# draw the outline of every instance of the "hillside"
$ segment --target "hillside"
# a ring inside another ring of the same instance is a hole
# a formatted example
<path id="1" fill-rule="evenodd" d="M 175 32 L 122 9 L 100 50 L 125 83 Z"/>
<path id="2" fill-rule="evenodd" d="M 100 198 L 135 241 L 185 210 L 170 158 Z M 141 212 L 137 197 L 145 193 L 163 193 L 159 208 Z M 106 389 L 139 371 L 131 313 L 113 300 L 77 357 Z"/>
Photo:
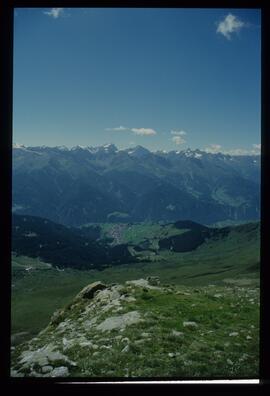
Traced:
<path id="1" fill-rule="evenodd" d="M 258 342 L 259 320 L 259 289 L 255 287 L 246 288 L 235 285 L 221 287 L 210 285 L 198 288 L 174 286 L 161 284 L 155 276 L 147 279 L 132 280 L 120 285 L 114 284 L 105 285 L 100 282 L 89 284 L 63 308 L 54 313 L 48 326 L 31 340 L 12 348 L 11 377 L 84 377 L 89 379 L 102 377 L 115 378 L 123 377 L 136 378 L 173 378 L 190 377 L 257 378 L 259 366 L 259 346 Z"/>
<path id="2" fill-rule="evenodd" d="M 258 220 L 260 215 L 260 156 L 232 156 L 219 153 L 213 154 L 197 150 L 191 150 L 164 152 L 152 152 L 140 146 L 131 149 L 119 150 L 113 144 L 99 147 L 74 147 L 70 149 L 62 147 L 36 147 L 14 146 L 13 151 L 13 213 L 43 217 L 60 224 L 71 226 L 79 226 L 86 223 L 101 222 L 169 222 L 188 219 L 204 224 L 209 224 L 227 221 L 245 221 Z"/>
<path id="3" fill-rule="evenodd" d="M 179 221 L 175 223 L 164 224 L 150 223 L 118 223 L 92 224 L 78 228 L 67 227 L 38 217 L 13 215 L 12 240 L 12 249 L 14 254 L 38 258 L 59 268 L 92 269 L 103 269 L 109 266 L 139 262 L 166 261 L 166 256 L 171 262 L 178 259 L 177 253 L 186 253 L 202 249 L 209 250 L 208 246 L 212 243 L 233 244 L 240 250 L 242 244 L 253 242 L 259 244 L 259 223 L 255 223 L 219 228 L 210 228 L 191 221 Z"/>
<path id="4" fill-rule="evenodd" d="M 109 265 L 114 265 L 137 261 L 130 253 L 125 244 L 112 247 L 108 246 L 105 242 L 96 241 L 93 235 L 86 237 L 77 229 L 64 226 L 42 218 L 31 216 L 21 216 L 13 214 L 12 233 L 12 249 L 15 254 L 33 257 L 39 257 L 45 261 L 54 265 L 60 268 L 73 267 L 77 269 L 87 269 L 96 268 L 101 269 Z"/>

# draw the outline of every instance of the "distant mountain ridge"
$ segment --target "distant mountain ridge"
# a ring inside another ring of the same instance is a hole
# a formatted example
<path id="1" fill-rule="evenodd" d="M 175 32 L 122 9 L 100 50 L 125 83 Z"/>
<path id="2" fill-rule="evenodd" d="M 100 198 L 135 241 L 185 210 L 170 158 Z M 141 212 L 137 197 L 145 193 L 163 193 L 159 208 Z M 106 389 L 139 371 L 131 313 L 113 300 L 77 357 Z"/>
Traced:
<path id="1" fill-rule="evenodd" d="M 29 147 L 17 145 L 13 147 L 13 213 L 44 217 L 61 224 L 75 226 L 91 222 L 107 222 L 176 221 L 180 219 L 189 219 L 202 224 L 210 224 L 226 220 L 243 221 L 258 220 L 260 216 L 260 155 L 232 156 L 220 153 L 214 154 L 198 150 L 171 151 L 167 152 L 162 151 L 152 152 L 141 146 L 120 151 L 115 145 L 110 144 L 99 147 L 85 147 L 77 146 L 70 149 L 63 146 L 55 147 Z"/>

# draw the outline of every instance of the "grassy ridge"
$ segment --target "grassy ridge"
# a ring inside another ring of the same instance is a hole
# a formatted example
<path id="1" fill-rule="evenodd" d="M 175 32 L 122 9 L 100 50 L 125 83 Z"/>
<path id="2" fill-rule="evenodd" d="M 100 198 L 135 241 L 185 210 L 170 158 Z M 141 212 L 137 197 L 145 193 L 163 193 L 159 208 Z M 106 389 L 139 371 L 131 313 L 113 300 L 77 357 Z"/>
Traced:
<path id="1" fill-rule="evenodd" d="M 258 332 L 259 328 L 259 289 L 255 287 L 245 288 L 236 286 L 228 287 L 211 285 L 198 288 L 182 286 L 169 287 L 165 285 L 154 290 L 150 290 L 142 286 L 125 286 L 119 290 L 124 300 L 120 299 L 115 292 L 108 298 L 105 292 L 104 297 L 91 300 L 83 299 L 74 301 L 72 306 L 68 305 L 62 312 L 59 320 L 54 321 L 28 345 L 20 345 L 13 353 L 12 360 L 14 370 L 21 370 L 26 376 L 31 375 L 31 367 L 20 364 L 21 352 L 27 350 L 31 355 L 33 350 L 41 351 L 44 346 L 51 344 L 77 365 L 69 368 L 69 375 L 76 377 L 209 377 L 258 378 L 259 354 Z M 137 311 L 143 320 L 133 325 L 103 333 L 95 326 L 116 315 L 123 315 Z M 39 364 L 35 364 L 36 376 L 42 375 Z M 65 361 L 53 362 L 53 366 L 66 366 Z M 119 301 L 117 305 L 111 304 L 114 299 Z M 91 320 L 95 321 L 96 325 L 90 325 Z"/>

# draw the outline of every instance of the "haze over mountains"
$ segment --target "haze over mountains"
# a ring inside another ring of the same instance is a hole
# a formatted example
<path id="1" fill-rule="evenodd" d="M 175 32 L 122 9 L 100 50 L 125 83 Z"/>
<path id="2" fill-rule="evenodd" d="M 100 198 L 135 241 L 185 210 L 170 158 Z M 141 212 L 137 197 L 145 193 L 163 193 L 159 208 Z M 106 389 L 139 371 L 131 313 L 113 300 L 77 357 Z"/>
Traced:
<path id="1" fill-rule="evenodd" d="M 13 213 L 43 217 L 64 225 L 75 226 L 93 222 L 126 222 L 191 220 L 204 224 L 210 224 L 224 220 L 241 221 L 258 220 L 260 215 L 260 156 L 232 156 L 219 153 L 215 154 L 194 150 L 163 152 L 151 152 L 141 146 L 119 151 L 116 146 L 111 144 L 99 147 L 76 147 L 69 149 L 65 147 L 28 147 L 15 145 L 13 149 Z"/>

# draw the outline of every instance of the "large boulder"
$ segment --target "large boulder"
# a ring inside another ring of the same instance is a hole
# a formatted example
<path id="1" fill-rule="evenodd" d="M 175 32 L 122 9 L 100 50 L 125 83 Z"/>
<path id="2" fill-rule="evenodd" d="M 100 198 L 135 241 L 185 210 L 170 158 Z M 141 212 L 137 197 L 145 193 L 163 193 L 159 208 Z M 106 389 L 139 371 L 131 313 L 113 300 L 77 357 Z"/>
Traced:
<path id="1" fill-rule="evenodd" d="M 76 299 L 82 299 L 80 298 L 87 299 L 91 299 L 93 298 L 96 291 L 102 290 L 106 288 L 106 285 L 99 281 L 97 281 L 95 282 L 90 284 L 85 287 L 80 291 L 76 297 Z"/>

